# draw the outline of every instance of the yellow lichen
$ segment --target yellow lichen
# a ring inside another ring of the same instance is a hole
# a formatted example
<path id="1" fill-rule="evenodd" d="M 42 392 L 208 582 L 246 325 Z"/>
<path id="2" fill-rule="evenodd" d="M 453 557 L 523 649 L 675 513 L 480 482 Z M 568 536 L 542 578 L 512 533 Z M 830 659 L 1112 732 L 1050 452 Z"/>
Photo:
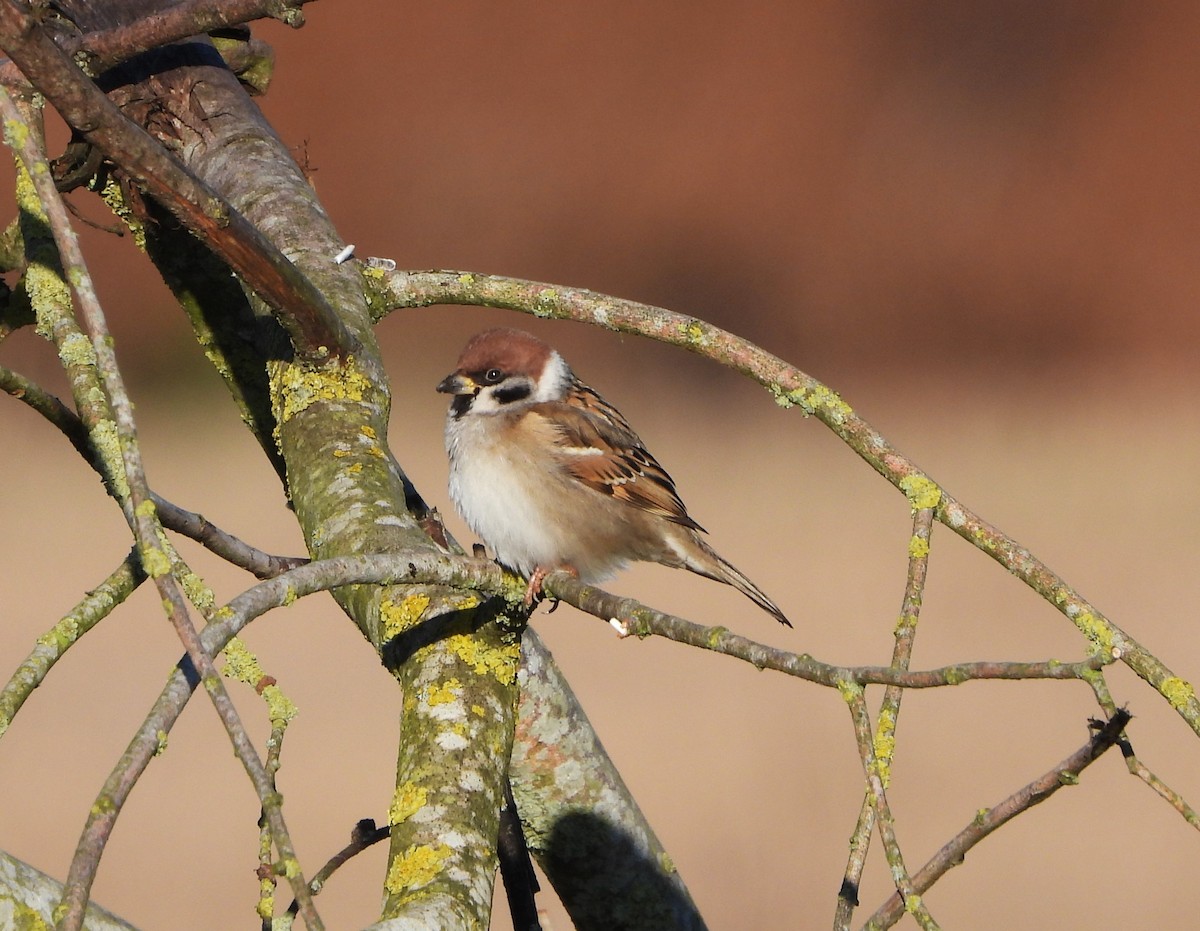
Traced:
<path id="1" fill-rule="evenodd" d="M 913 535 L 909 541 L 908 552 L 909 556 L 913 558 L 922 558 L 928 555 L 929 551 L 929 545 L 928 541 L 917 535 Z"/>
<path id="2" fill-rule="evenodd" d="M 284 424 L 297 414 L 318 402 L 352 401 L 360 402 L 371 387 L 371 381 L 358 367 L 355 359 L 351 356 L 343 360 L 333 360 L 321 367 L 308 367 L 298 364 L 276 364 L 271 372 L 272 410 L 278 425 Z"/>
<path id="3" fill-rule="evenodd" d="M 1096 647 L 1104 656 L 1111 656 L 1114 648 L 1114 634 L 1110 626 L 1090 611 L 1083 611 L 1071 618 L 1080 630 Z"/>
<path id="4" fill-rule="evenodd" d="M 226 677 L 255 687 L 262 680 L 265 675 L 256 657 L 238 637 L 234 637 L 228 643 L 223 650 L 225 661 L 222 671 Z"/>
<path id="5" fill-rule="evenodd" d="M 453 677 L 440 684 L 434 684 L 427 686 L 426 701 L 428 705 L 433 706 L 448 704 L 456 700 L 462 690 L 462 684 L 459 679 Z"/>
<path id="6" fill-rule="evenodd" d="M 860 685 L 852 680 L 839 679 L 835 682 L 839 692 L 847 703 L 851 702 L 862 694 L 862 689 Z"/>
<path id="7" fill-rule="evenodd" d="M 268 684 L 260 691 L 267 705 L 268 717 L 273 727 L 283 727 L 298 714 L 298 708 L 292 700 L 286 696 L 276 684 Z"/>
<path id="8" fill-rule="evenodd" d="M 421 619 L 431 600 L 429 595 L 422 593 L 414 593 L 407 596 L 398 604 L 387 598 L 380 604 L 380 614 L 383 624 L 385 640 L 390 640 L 415 626 Z"/>
<path id="9" fill-rule="evenodd" d="M 63 337 L 58 349 L 60 359 L 69 366 L 94 366 L 96 362 L 96 356 L 92 343 L 86 336 L 79 332 L 72 332 Z"/>
<path id="10" fill-rule="evenodd" d="M 492 674 L 501 684 L 510 685 L 515 681 L 520 655 L 520 649 L 517 643 L 496 647 L 487 647 L 477 639 L 468 635 L 458 634 L 446 639 L 445 644 L 447 648 L 473 669 L 477 675 Z"/>
<path id="11" fill-rule="evenodd" d="M 386 881 L 386 888 L 389 893 L 398 894 L 408 890 L 417 889 L 430 883 L 438 876 L 445 861 L 451 857 L 452 849 L 445 844 L 437 845 L 414 845 L 395 857 L 389 869 Z"/>
<path id="12" fill-rule="evenodd" d="M 908 498 L 913 509 L 918 510 L 936 507 L 940 502 L 942 493 L 938 485 L 926 476 L 918 473 L 914 473 L 905 476 L 900 481 L 899 486 Z"/>
<path id="13" fill-rule="evenodd" d="M 362 425 L 359 429 L 361 434 L 373 440 L 377 439 L 377 434 L 373 427 L 366 425 Z"/>
<path id="14" fill-rule="evenodd" d="M 873 741 L 873 749 L 875 757 L 876 771 L 885 789 L 890 783 L 890 766 L 895 748 L 895 739 L 894 734 L 896 721 L 894 713 L 888 709 L 884 709 L 880 713 L 876 731 Z"/>
<path id="15" fill-rule="evenodd" d="M 394 826 L 407 820 L 426 804 L 428 793 L 424 787 L 416 786 L 411 782 L 407 782 L 397 787 L 388 814 L 388 824 Z"/>
<path id="16" fill-rule="evenodd" d="M 1194 689 L 1188 682 L 1178 677 L 1173 676 L 1164 680 L 1160 686 L 1160 691 L 1167 699 L 1174 709 L 1179 710 L 1193 701 L 1195 697 Z"/>
<path id="17" fill-rule="evenodd" d="M 149 578 L 156 579 L 168 575 L 171 571 L 171 565 L 169 559 L 162 549 L 155 546 L 142 546 L 139 551 L 143 568 Z"/>
<path id="18" fill-rule="evenodd" d="M 909 894 L 905 900 L 905 911 L 911 914 L 922 908 L 922 900 L 920 896 L 916 894 Z"/>
<path id="19" fill-rule="evenodd" d="M 691 320 L 684 323 L 679 324 L 678 328 L 682 336 L 692 345 L 703 346 L 708 342 L 706 331 L 699 321 Z"/>

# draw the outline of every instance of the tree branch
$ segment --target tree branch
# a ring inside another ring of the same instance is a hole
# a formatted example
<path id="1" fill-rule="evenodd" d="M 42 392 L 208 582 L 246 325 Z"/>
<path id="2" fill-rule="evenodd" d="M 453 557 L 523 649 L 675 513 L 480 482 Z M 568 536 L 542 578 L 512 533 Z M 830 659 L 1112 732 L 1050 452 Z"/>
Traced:
<path id="1" fill-rule="evenodd" d="M 1121 710 L 1099 728 L 1085 745 L 1041 776 L 1017 791 L 992 808 L 984 809 L 911 878 L 916 895 L 924 894 L 947 870 L 962 863 L 969 850 L 1008 821 L 1047 799 L 1064 786 L 1075 785 L 1081 772 L 1114 744 L 1131 717 L 1128 712 Z M 865 927 L 873 931 L 890 927 L 904 914 L 905 906 L 899 895 L 894 895 L 871 916 Z"/>
<path id="2" fill-rule="evenodd" d="M 622 332 L 635 333 L 683 348 L 718 362 L 762 384 L 783 408 L 797 407 L 820 420 L 884 478 L 905 493 L 913 507 L 932 507 L 938 521 L 997 561 L 1071 621 L 1087 639 L 1094 653 L 1119 659 L 1163 696 L 1175 711 L 1200 735 L 1200 703 L 1193 688 L 1032 554 L 947 493 L 862 418 L 830 387 L 747 341 L 695 317 L 586 290 L 502 277 L 455 271 L 392 271 L 368 267 L 363 272 L 366 283 L 375 290 L 374 312 L 379 319 L 398 308 L 453 304 L 506 308 L 548 318 L 571 319 Z"/>
<path id="3" fill-rule="evenodd" d="M 32 15 L 12 0 L 0 0 L 0 45 L 28 79 L 53 104 L 68 124 L 115 162 L 189 230 L 211 248 L 269 304 L 292 339 L 297 355 L 313 364 L 354 353 L 357 345 L 325 298 L 271 242 L 215 192 L 179 165 L 147 132 L 129 121 L 57 46 Z"/>

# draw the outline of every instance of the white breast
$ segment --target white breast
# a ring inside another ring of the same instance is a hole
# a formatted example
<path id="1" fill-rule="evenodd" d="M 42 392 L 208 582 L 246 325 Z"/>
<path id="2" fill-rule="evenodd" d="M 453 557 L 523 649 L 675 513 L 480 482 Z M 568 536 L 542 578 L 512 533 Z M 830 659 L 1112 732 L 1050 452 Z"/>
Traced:
<path id="1" fill-rule="evenodd" d="M 447 420 L 446 445 L 450 460 L 449 493 L 460 513 L 470 527 L 494 553 L 501 563 L 527 576 L 538 566 L 555 566 L 561 563 L 572 548 L 569 539 L 570 531 L 555 515 L 553 487 L 554 478 L 532 461 L 527 450 L 509 440 L 501 441 L 507 425 L 503 415 L 470 415 L 457 419 L 451 417 Z"/>

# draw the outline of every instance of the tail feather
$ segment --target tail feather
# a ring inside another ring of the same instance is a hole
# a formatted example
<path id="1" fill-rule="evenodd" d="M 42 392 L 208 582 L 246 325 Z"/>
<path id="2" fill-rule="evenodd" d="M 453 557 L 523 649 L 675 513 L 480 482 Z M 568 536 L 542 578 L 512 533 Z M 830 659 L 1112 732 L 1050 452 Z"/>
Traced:
<path id="1" fill-rule="evenodd" d="M 783 625 L 792 628 L 792 624 L 777 605 L 756 585 L 738 569 L 718 554 L 702 540 L 697 538 L 693 541 L 699 546 L 708 560 L 701 560 L 694 557 L 686 559 L 684 567 L 697 574 L 732 586 L 749 598 Z"/>

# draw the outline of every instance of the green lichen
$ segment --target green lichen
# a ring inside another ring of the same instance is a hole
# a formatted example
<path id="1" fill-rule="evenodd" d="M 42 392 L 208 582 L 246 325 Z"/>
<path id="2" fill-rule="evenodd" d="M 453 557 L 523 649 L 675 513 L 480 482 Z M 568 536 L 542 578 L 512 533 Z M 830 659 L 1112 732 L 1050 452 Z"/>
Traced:
<path id="1" fill-rule="evenodd" d="M 940 503 L 942 494 L 938 485 L 926 476 L 918 473 L 914 473 L 905 476 L 899 481 L 899 486 L 908 498 L 913 509 L 918 510 L 934 508 Z"/>
<path id="2" fill-rule="evenodd" d="M 146 238 L 144 226 L 126 201 L 119 185 L 110 175 L 99 192 L 101 198 L 109 208 L 125 225 L 130 231 L 139 250 L 145 253 L 146 249 Z"/>
<path id="3" fill-rule="evenodd" d="M 389 599 L 383 600 L 380 606 L 380 614 L 383 624 L 385 640 L 390 640 L 416 626 L 420 621 L 431 600 L 429 595 L 420 592 L 408 595 L 398 604 Z"/>
<path id="4" fill-rule="evenodd" d="M 544 318 L 553 316 L 556 311 L 559 298 L 559 292 L 552 288 L 542 288 L 537 292 L 532 309 L 533 315 Z"/>
<path id="5" fill-rule="evenodd" d="M 426 805 L 428 796 L 427 789 L 408 781 L 396 788 L 391 806 L 388 813 L 388 824 L 394 826 L 404 822 Z"/>
<path id="6" fill-rule="evenodd" d="M 950 666 L 945 673 L 945 680 L 947 684 L 952 686 L 960 684 L 969 679 L 968 674 L 958 666 Z"/>
<path id="7" fill-rule="evenodd" d="M 212 616 L 216 607 L 216 596 L 212 590 L 198 574 L 187 568 L 182 568 L 177 577 L 188 600 L 200 610 L 201 614 L 207 618 Z"/>
<path id="8" fill-rule="evenodd" d="M 912 915 L 923 907 L 922 898 L 916 894 L 910 894 L 905 899 L 905 911 Z"/>
<path id="9" fill-rule="evenodd" d="M 913 535 L 909 542 L 908 553 L 911 558 L 923 558 L 927 556 L 930 549 L 928 541 L 917 535 Z"/>
<path id="10" fill-rule="evenodd" d="M 839 692 L 847 703 L 851 703 L 858 697 L 862 695 L 862 687 L 857 683 L 852 680 L 844 679 L 838 679 L 835 684 Z"/>
<path id="11" fill-rule="evenodd" d="M 108 418 L 96 422 L 89 432 L 91 442 L 104 466 L 117 497 L 123 500 L 129 497 L 130 492 L 124 470 L 123 458 L 116 423 Z"/>
<path id="12" fill-rule="evenodd" d="M 461 634 L 446 638 L 445 643 L 447 649 L 472 668 L 477 675 L 492 674 L 502 685 L 510 685 L 515 682 L 520 656 L 520 648 L 518 643 L 496 647 L 488 647 L 474 637 Z"/>
<path id="13" fill-rule="evenodd" d="M 1179 710 L 1191 703 L 1195 698 L 1194 688 L 1188 682 L 1175 676 L 1165 679 L 1158 688 L 1174 709 Z"/>
<path id="14" fill-rule="evenodd" d="M 79 332 L 70 332 L 63 337 L 58 348 L 59 357 L 66 365 L 80 367 L 96 365 L 96 356 L 92 342 L 83 334 Z"/>
<path id="15" fill-rule="evenodd" d="M 418 889 L 432 882 L 439 874 L 445 861 L 452 856 L 452 849 L 443 843 L 436 845 L 412 845 L 394 859 L 388 872 L 385 885 L 388 892 L 392 894 L 399 894 L 408 890 Z"/>
<path id="16" fill-rule="evenodd" d="M 160 756 L 166 752 L 168 745 L 168 734 L 165 730 L 159 729 L 156 733 L 156 747 L 154 753 L 155 757 Z"/>

